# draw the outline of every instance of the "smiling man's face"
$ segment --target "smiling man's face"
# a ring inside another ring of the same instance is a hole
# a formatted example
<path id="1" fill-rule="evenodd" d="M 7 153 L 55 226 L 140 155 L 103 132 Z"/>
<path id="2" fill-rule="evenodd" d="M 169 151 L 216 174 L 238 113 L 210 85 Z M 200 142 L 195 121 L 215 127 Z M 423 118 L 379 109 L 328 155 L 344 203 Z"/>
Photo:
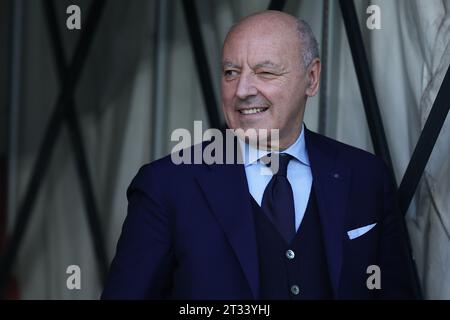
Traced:
<path id="1" fill-rule="evenodd" d="M 222 107 L 229 129 L 279 129 L 280 147 L 283 149 L 294 143 L 300 132 L 307 96 L 315 95 L 318 85 L 318 78 L 320 71 L 320 63 L 317 58 L 312 65 L 314 69 L 311 75 L 310 67 L 305 69 L 300 51 L 301 47 L 295 19 L 287 14 L 269 11 L 245 18 L 230 31 L 224 43 L 222 55 L 222 79 L 221 83 Z"/>

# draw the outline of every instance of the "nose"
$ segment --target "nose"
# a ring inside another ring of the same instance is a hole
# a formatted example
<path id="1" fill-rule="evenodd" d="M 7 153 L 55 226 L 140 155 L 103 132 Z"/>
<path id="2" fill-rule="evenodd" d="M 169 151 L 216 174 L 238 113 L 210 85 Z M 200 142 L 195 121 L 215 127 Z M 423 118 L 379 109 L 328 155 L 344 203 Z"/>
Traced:
<path id="1" fill-rule="evenodd" d="M 257 90 L 254 84 L 254 78 L 252 73 L 245 73 L 247 74 L 242 73 L 239 79 L 238 85 L 236 93 L 236 96 L 241 99 L 244 100 L 250 96 L 256 96 L 257 94 Z"/>

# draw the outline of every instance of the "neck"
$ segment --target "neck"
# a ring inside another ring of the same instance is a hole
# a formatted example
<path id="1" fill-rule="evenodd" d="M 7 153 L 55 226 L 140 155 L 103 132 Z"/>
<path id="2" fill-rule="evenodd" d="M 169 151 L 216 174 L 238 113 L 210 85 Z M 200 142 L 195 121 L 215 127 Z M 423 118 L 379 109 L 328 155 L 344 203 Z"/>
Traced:
<path id="1" fill-rule="evenodd" d="M 295 131 L 296 132 L 288 137 L 280 139 L 278 145 L 272 146 L 271 147 L 270 142 L 271 141 L 269 138 L 269 149 L 272 150 L 279 151 L 283 151 L 287 149 L 295 143 L 299 137 L 302 131 L 303 125 L 301 125 L 299 129 Z"/>

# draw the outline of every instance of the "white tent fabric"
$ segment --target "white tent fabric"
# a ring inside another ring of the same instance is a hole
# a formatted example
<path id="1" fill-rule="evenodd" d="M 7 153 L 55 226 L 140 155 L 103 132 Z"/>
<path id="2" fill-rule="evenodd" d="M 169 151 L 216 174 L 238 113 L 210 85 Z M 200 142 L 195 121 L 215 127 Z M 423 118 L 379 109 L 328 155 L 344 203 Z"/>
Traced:
<path id="1" fill-rule="evenodd" d="M 446 1 L 418 1 L 371 1 L 380 6 L 382 15 L 382 29 L 366 32 L 366 43 L 370 53 L 374 82 L 392 155 L 397 181 L 400 182 L 446 72 L 450 64 L 450 3 Z M 434 299 L 450 299 L 450 277 L 448 270 L 450 263 L 450 159 L 449 120 L 447 119 L 427 166 L 415 200 L 408 213 L 407 220 L 413 248 L 424 297 Z M 349 127 L 354 119 L 349 118 L 337 125 L 346 127 L 345 122 Z"/>
<path id="2" fill-rule="evenodd" d="M 376 92 L 391 153 L 397 182 L 401 181 L 404 173 L 450 62 L 450 35 L 449 31 L 450 15 L 448 1 L 380 1 L 356 2 Z M 450 264 L 450 229 L 449 166 L 450 142 L 448 136 L 449 119 L 447 119 L 437 142 L 414 200 L 407 214 L 407 220 L 414 254 L 424 297 L 432 299 L 450 299 L 450 279 L 447 271 Z M 340 21 L 339 10 L 332 10 L 332 21 L 338 20 L 330 40 L 330 58 L 327 104 L 330 108 L 328 121 L 327 134 L 342 141 L 372 151 L 370 139 L 368 132 L 359 91 L 356 81 L 343 25 Z M 382 30 L 368 30 L 365 26 L 365 8 L 373 3 L 381 8 Z"/>
<path id="3" fill-rule="evenodd" d="M 152 152 L 153 85 L 154 73 L 153 56 L 157 48 L 153 47 L 155 8 L 155 1 L 136 0 L 124 6 L 121 0 L 109 0 L 76 94 L 77 111 L 82 122 L 89 163 L 108 248 L 108 256 L 112 259 L 126 210 L 125 189 L 141 165 L 150 161 Z M 442 0 L 364 1 L 356 2 L 375 87 L 394 164 L 397 181 L 402 177 L 450 61 L 450 25 L 449 2 Z M 23 298 L 56 299 L 96 299 L 101 291 L 93 249 L 71 147 L 66 132 L 60 138 L 50 164 L 51 169 L 42 184 L 27 234 L 19 255 L 15 270 Z M 308 101 L 305 121 L 309 129 L 318 130 L 319 96 L 323 97 L 327 109 L 326 134 L 339 140 L 370 151 L 372 147 L 345 31 L 337 1 L 294 1 L 289 0 L 286 11 L 310 22 L 320 44 L 328 47 L 326 70 L 327 77 L 320 95 Z M 450 276 L 446 271 L 450 264 L 450 198 L 449 125 L 447 120 L 428 165 L 416 197 L 408 213 L 408 225 L 421 281 L 426 298 L 450 299 Z M 21 201 L 41 139 L 59 88 L 39 2 L 28 2 L 25 34 L 26 51 L 23 64 L 25 78 L 19 128 L 20 134 L 17 203 Z M 171 150 L 170 133 L 177 128 L 193 129 L 193 120 L 203 120 L 207 130 L 207 119 L 180 0 L 169 2 L 170 29 L 169 46 L 166 90 L 165 131 L 161 138 L 166 154 Z M 219 98 L 219 72 L 221 44 L 231 24 L 246 15 L 266 8 L 269 1 L 215 1 L 198 0 L 198 5 L 209 62 L 213 74 L 216 97 Z M 82 290 L 67 290 L 66 285 L 66 267 L 72 264 L 79 265 L 82 273 Z M 381 30 L 369 30 L 365 27 L 366 9 L 369 4 L 377 4 L 381 10 Z M 322 39 L 323 11 L 324 2 L 329 2 L 328 38 Z M 86 17 L 90 1 L 65 1 L 56 1 L 63 14 L 65 6 L 77 2 Z M 77 34 L 64 32 L 66 51 L 71 52 L 75 46 Z M 11 211 L 10 227 L 16 215 Z"/>
<path id="4" fill-rule="evenodd" d="M 410 231 L 416 254 L 423 290 L 426 297 L 432 299 L 450 299 L 450 275 L 448 271 L 450 264 L 450 142 L 450 121 L 448 116 L 443 127 L 425 171 L 416 201 L 417 210 L 410 220 Z M 420 130 L 424 125 L 450 63 L 450 1 L 435 1 L 428 3 L 417 1 L 408 9 L 410 14 L 404 23 L 411 33 L 417 35 L 413 50 L 421 53 L 421 59 L 414 65 L 410 66 L 411 70 L 418 65 L 421 66 L 420 86 L 414 88 L 421 94 L 417 102 L 420 125 L 414 130 Z M 411 30 L 411 26 L 415 26 L 415 30 Z"/>

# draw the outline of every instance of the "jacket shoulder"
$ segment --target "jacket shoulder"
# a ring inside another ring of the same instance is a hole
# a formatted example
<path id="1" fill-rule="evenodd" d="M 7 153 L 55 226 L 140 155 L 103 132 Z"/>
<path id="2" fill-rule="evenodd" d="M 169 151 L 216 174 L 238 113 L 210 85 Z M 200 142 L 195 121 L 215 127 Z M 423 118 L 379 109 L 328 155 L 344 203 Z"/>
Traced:
<path id="1" fill-rule="evenodd" d="M 322 145 L 327 149 L 334 150 L 341 159 L 345 161 L 349 164 L 355 163 L 359 165 L 368 165 L 385 166 L 383 159 L 379 156 L 365 150 L 350 145 L 320 134 L 310 131 L 309 132 L 315 143 L 318 143 Z"/>
<path id="2" fill-rule="evenodd" d="M 178 152 L 177 154 L 173 153 L 143 165 L 138 171 L 131 183 L 128 192 L 136 188 L 146 190 L 153 189 L 166 190 L 171 190 L 179 186 L 192 182 L 194 177 L 202 170 L 204 170 L 203 163 L 199 164 L 191 164 L 194 158 L 194 145 Z M 189 156 L 184 159 L 191 159 L 184 163 L 178 163 L 183 154 Z"/>

